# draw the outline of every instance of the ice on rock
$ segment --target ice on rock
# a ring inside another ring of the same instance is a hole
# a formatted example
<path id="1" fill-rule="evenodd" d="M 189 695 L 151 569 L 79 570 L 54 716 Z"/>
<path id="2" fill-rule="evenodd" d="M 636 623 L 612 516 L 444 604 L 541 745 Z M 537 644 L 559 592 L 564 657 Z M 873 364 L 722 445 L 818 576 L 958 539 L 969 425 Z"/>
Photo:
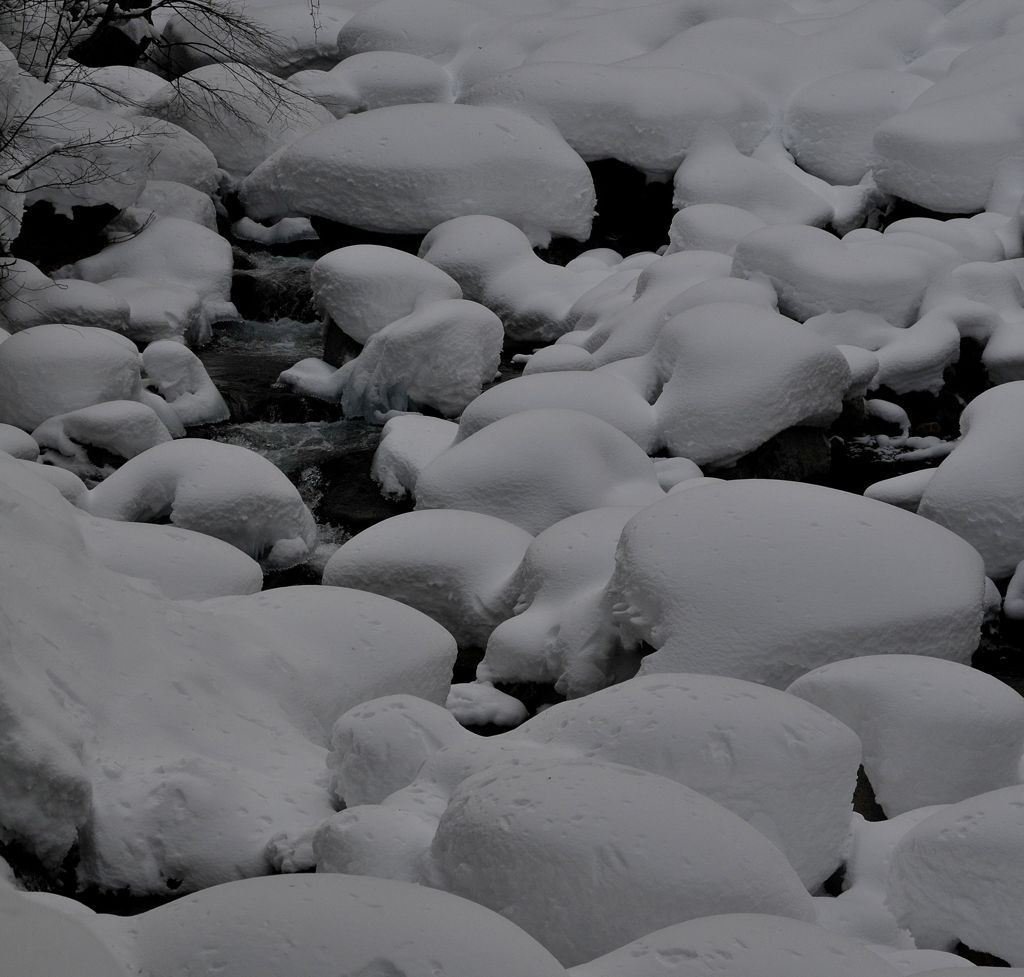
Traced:
<path id="1" fill-rule="evenodd" d="M 995 386 L 975 398 L 962 412 L 960 422 L 962 438 L 936 470 L 902 477 L 900 481 L 887 480 L 870 485 L 865 494 L 909 507 L 919 498 L 916 512 L 961 536 L 983 556 L 987 575 L 998 580 L 1011 576 L 1024 555 L 1024 510 L 1018 488 L 1024 464 L 1017 419 L 1024 404 L 1024 380 Z"/>
<path id="2" fill-rule="evenodd" d="M 35 462 L 39 456 L 40 446 L 32 436 L 22 429 L 10 424 L 0 423 L 0 450 L 16 458 L 31 462 Z"/>
<path id="3" fill-rule="evenodd" d="M 310 587 L 182 605 L 101 566 L 92 557 L 79 532 L 77 512 L 30 470 L 46 468 L 0 457 L 3 486 L 3 590 L 0 600 L 6 636 L 1 686 L 8 721 L 0 814 L 5 839 L 14 839 L 55 870 L 77 841 L 81 849 L 80 880 L 107 888 L 131 887 L 133 893 L 182 891 L 268 870 L 263 847 L 276 831 L 298 832 L 330 815 L 329 797 L 317 781 L 323 769 L 326 732 L 339 714 L 361 701 L 392 692 L 415 693 L 442 706 L 456 650 L 452 638 L 426 617 L 398 603 L 360 592 Z"/>
<path id="4" fill-rule="evenodd" d="M 782 131 L 785 144 L 803 169 L 833 184 L 850 185 L 858 183 L 877 163 L 873 140 L 875 131 L 880 124 L 908 107 L 932 83 L 909 70 L 866 68 L 815 80 L 795 93 L 786 108 Z"/>
<path id="5" fill-rule="evenodd" d="M 30 262 L 20 259 L 5 259 L 2 266 L 3 289 L 0 295 L 0 321 L 6 330 L 13 333 L 33 326 L 60 323 L 108 329 L 120 333 L 127 333 L 129 325 L 129 308 L 127 302 L 107 288 L 93 283 L 70 279 L 51 279 Z"/>
<path id="6" fill-rule="evenodd" d="M 332 121 L 334 117 L 329 111 L 279 80 L 255 68 L 240 64 L 212 64 L 192 70 L 175 81 L 176 94 L 161 114 L 169 121 L 191 132 L 212 151 L 220 167 L 237 180 L 244 178 L 273 153 Z"/>
<path id="7" fill-rule="evenodd" d="M 305 561 L 316 542 L 316 524 L 294 486 L 276 467 L 256 453 L 240 446 L 198 439 L 187 438 L 155 446 L 134 457 L 90 492 L 87 509 L 96 516 L 138 522 L 169 520 L 173 525 L 205 533 L 230 543 L 271 569 L 281 569 Z"/>
<path id="8" fill-rule="evenodd" d="M 504 335 L 502 324 L 495 314 L 481 304 L 460 299 L 446 299 L 419 305 L 412 312 L 373 333 L 358 356 L 342 365 L 337 371 L 329 370 L 317 360 L 305 360 L 280 375 L 278 382 L 319 398 L 340 401 L 346 417 L 364 417 L 379 424 L 392 411 L 430 408 L 447 417 L 457 416 L 497 374 Z"/>
<path id="9" fill-rule="evenodd" d="M 825 427 L 838 417 L 852 378 L 846 360 L 833 344 L 808 334 L 796 324 L 772 310 L 738 302 L 711 302 L 678 314 L 663 326 L 653 349 L 643 362 L 649 389 L 661 389 L 654 406 L 658 442 L 672 455 L 687 457 L 698 464 L 729 465 L 789 427 L 802 425 Z"/>
<path id="10" fill-rule="evenodd" d="M 538 535 L 528 548 L 512 582 L 516 614 L 500 624 L 491 635 L 476 676 L 485 681 L 552 683 L 561 693 L 574 697 L 594 691 L 635 670 L 637 662 L 622 649 L 604 594 L 614 566 L 614 551 L 624 525 L 637 511 L 635 506 L 593 508 L 556 522 Z"/>
<path id="11" fill-rule="evenodd" d="M 967 663 L 976 647 L 983 610 L 984 572 L 978 553 L 951 532 L 936 532 L 929 521 L 883 503 L 815 485 L 769 480 L 740 480 L 724 483 L 709 481 L 670 495 L 640 512 L 623 530 L 610 589 L 618 625 L 626 643 L 646 642 L 657 650 L 642 661 L 641 672 L 692 671 L 731 675 L 783 688 L 815 667 L 866 653 L 920 653 Z"/>
<path id="12" fill-rule="evenodd" d="M 427 102 L 453 102 L 453 78 L 445 67 L 427 58 L 396 51 L 366 51 L 347 58 L 327 71 L 305 71 L 288 77 L 289 84 L 321 104 L 339 119 L 350 112 L 362 111 L 394 105 Z"/>
<path id="13" fill-rule="evenodd" d="M 534 538 L 523 529 L 488 515 L 451 510 L 425 510 L 398 515 L 366 529 L 338 549 L 326 565 L 322 583 L 374 592 L 417 608 L 451 632 L 461 646 L 482 648 L 495 627 L 512 615 L 514 597 L 511 586 L 513 575 Z"/>
<path id="14" fill-rule="evenodd" d="M 126 240 L 113 244 L 96 254 L 80 260 L 73 266 L 76 276 L 85 280 L 100 283 L 119 278 L 141 279 L 158 285 L 184 287 L 196 291 L 202 300 L 204 312 L 209 322 L 225 319 L 237 319 L 238 315 L 230 301 L 233 260 L 230 243 L 215 232 L 192 221 L 171 217 L 161 217 L 149 223 L 137 234 Z"/>
<path id="15" fill-rule="evenodd" d="M 117 463 L 133 457 L 154 446 L 172 440 L 171 434 L 152 408 L 136 401 L 112 400 L 50 417 L 31 433 L 39 448 L 39 459 L 42 463 L 67 469 L 87 481 L 100 481 L 114 470 Z"/>
<path id="16" fill-rule="evenodd" d="M 341 974 L 389 977 L 431 977 L 439 973 L 456 977 L 565 977 L 564 969 L 545 948 L 504 917 L 470 901 L 432 889 L 389 880 L 333 874 L 283 876 L 248 880 L 210 889 L 127 920 L 116 920 L 117 928 L 132 935 L 133 959 L 145 977 L 205 977 L 213 965 L 222 977 L 275 977 L 291 971 L 307 977 L 336 977 Z"/>
<path id="17" fill-rule="evenodd" d="M 669 230 L 669 245 L 666 254 L 690 250 L 707 250 L 732 255 L 740 241 L 753 231 L 767 225 L 767 221 L 745 209 L 724 203 L 700 203 L 680 209 L 673 218 Z"/>
<path id="18" fill-rule="evenodd" d="M 373 334 L 392 322 L 405 317 L 419 306 L 443 300 L 458 299 L 464 297 L 458 283 L 431 263 L 396 249 L 374 245 L 354 245 L 329 252 L 314 263 L 310 275 L 314 299 L 320 312 L 325 315 L 344 333 L 358 343 L 365 344 Z"/>
<path id="19" fill-rule="evenodd" d="M 258 563 L 233 546 L 211 536 L 172 526 L 123 522 L 95 517 L 83 512 L 79 517 L 79 529 L 89 552 L 98 563 L 115 572 L 155 583 L 161 594 L 172 600 L 198 600 L 235 594 L 259 593 L 263 584 L 263 573 Z"/>
<path id="20" fill-rule="evenodd" d="M 501 318 L 509 338 L 518 341 L 551 341 L 568 330 L 567 319 L 575 302 L 611 272 L 607 267 L 579 271 L 545 262 L 534 253 L 530 238 L 513 223 L 492 216 L 472 215 L 452 219 L 438 225 L 427 234 L 420 249 L 420 257 L 448 274 L 460 285 L 465 296 L 490 308 Z"/>
<path id="21" fill-rule="evenodd" d="M 648 453 L 655 450 L 655 413 L 643 397 L 628 381 L 608 372 L 568 371 L 519 377 L 492 387 L 473 400 L 461 414 L 457 441 L 462 441 L 501 418 L 529 409 L 556 408 L 579 410 L 599 418 L 626 434 Z"/>
<path id="22" fill-rule="evenodd" d="M 933 262 L 919 249 L 885 243 L 881 235 L 878 241 L 841 241 L 822 229 L 795 225 L 774 225 L 753 231 L 736 246 L 732 273 L 740 277 L 768 279 L 778 295 L 780 311 L 800 321 L 826 313 L 837 313 L 855 309 L 877 314 L 894 326 L 907 326 L 914 322 L 931 275 Z"/>
<path id="23" fill-rule="evenodd" d="M 229 409 L 199 358 L 187 348 L 179 343 L 168 340 L 159 340 L 148 344 L 141 357 L 148 384 L 165 401 L 183 426 L 218 423 L 229 418 Z"/>
<path id="24" fill-rule="evenodd" d="M 906 329 L 893 326 L 879 315 L 858 310 L 836 313 L 827 313 L 806 319 L 804 326 L 822 338 L 839 346 L 855 346 L 875 353 L 877 364 L 868 389 L 886 387 L 898 395 L 922 390 L 937 395 L 943 386 L 945 370 L 959 360 L 961 335 L 956 323 L 940 309 L 927 313 Z"/>
<path id="25" fill-rule="evenodd" d="M 458 425 L 451 421 L 414 414 L 394 416 L 385 423 L 371 467 L 371 475 L 380 486 L 383 495 L 390 498 L 400 498 L 415 494 L 415 486 L 422 469 L 453 444 L 458 432 Z"/>
<path id="26" fill-rule="evenodd" d="M 771 129 L 771 106 L 751 84 L 740 78 L 677 67 L 642 67 L 614 64 L 590 64 L 579 61 L 551 62 L 533 63 L 486 78 L 472 87 L 461 98 L 472 105 L 498 104 L 541 113 L 550 119 L 568 143 L 586 160 L 617 159 L 657 179 L 667 179 L 694 150 L 694 141 L 707 118 L 714 118 L 743 151 L 751 151 Z"/>
<path id="27" fill-rule="evenodd" d="M 141 362 L 137 348 L 129 339 L 105 329 L 63 324 L 45 324 L 22 330 L 0 344 L 0 421 L 31 431 L 52 416 L 111 400 L 139 400 L 141 388 Z"/>
<path id="28" fill-rule="evenodd" d="M 1014 786 L 977 795 L 935 812 L 907 832 L 894 847 L 888 881 L 887 903 L 901 924 L 909 929 L 919 947 L 949 950 L 958 940 L 979 951 L 999 956 L 1014 966 L 1024 966 L 1024 940 L 1019 923 L 1022 914 L 1021 893 L 1024 889 L 1024 860 L 1021 856 L 1020 839 L 1024 826 L 1024 786 Z"/>
<path id="29" fill-rule="evenodd" d="M 802 224 L 823 228 L 833 219 L 833 207 L 828 201 L 782 170 L 762 160 L 742 154 L 728 134 L 715 125 L 703 129 L 694 141 L 674 176 L 673 206 L 678 209 L 700 204 L 726 205 L 747 211 L 767 224 Z"/>
<path id="30" fill-rule="evenodd" d="M 589 234 L 595 203 L 593 183 L 585 164 L 555 131 L 525 115 L 501 108 L 425 103 L 376 109 L 338 119 L 272 155 L 241 184 L 241 197 L 249 216 L 258 219 L 289 216 L 319 216 L 374 232 L 423 234 L 445 220 L 468 214 L 490 214 L 520 226 L 533 244 L 546 244 L 554 234 L 584 240 Z M 400 211 L 393 207 L 396 196 L 404 202 Z"/>
<path id="31" fill-rule="evenodd" d="M 644 451 L 629 437 L 600 419 L 576 410 L 538 409 L 508 415 L 447 449 L 422 469 L 415 485 L 417 509 L 454 508 L 482 512 L 511 522 L 535 534 L 567 516 L 590 509 L 610 505 L 645 505 L 663 497 L 654 467 Z"/>
<path id="32" fill-rule="evenodd" d="M 697 917 L 732 912 L 764 912 L 810 921 L 814 916 L 813 902 L 780 851 L 751 826 L 705 796 L 664 777 L 620 765 L 581 759 L 539 759 L 499 764 L 467 778 L 455 789 L 439 822 L 430 851 L 430 882 L 498 911 L 532 935 L 566 966 L 584 962 L 664 925 Z M 580 898 L 580 882 L 586 879 L 587 898 Z"/>
<path id="33" fill-rule="evenodd" d="M 1024 747 L 1024 699 L 1004 682 L 964 665 L 920 655 L 863 656 L 823 666 L 799 678 L 788 691 L 830 712 L 860 735 L 864 750 L 863 765 L 879 803 L 889 816 L 929 805 L 946 804 L 1017 782 L 1017 769 Z"/>
<path id="34" fill-rule="evenodd" d="M 778 916 L 749 914 L 725 914 L 690 920 L 653 932 L 597 959 L 569 969 L 570 977 L 898 977 L 902 972 L 858 941 L 831 933 L 812 923 Z"/>

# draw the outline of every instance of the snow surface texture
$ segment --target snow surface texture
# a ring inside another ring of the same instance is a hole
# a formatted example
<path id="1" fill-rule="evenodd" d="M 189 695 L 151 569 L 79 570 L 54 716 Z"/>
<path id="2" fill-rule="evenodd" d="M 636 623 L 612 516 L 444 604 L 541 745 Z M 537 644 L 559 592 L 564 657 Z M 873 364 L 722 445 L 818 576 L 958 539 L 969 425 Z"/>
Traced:
<path id="1" fill-rule="evenodd" d="M 456 648 L 450 636 L 418 611 L 374 595 L 335 588 L 300 587 L 184 605 L 97 564 L 79 533 L 76 511 L 24 463 L 0 455 L 3 484 L 3 591 L 0 602 L 8 642 L 0 681 L 10 740 L 0 763 L 5 787 L 0 808 L 6 839 L 16 839 L 48 865 L 57 867 L 74 844 L 80 847 L 79 880 L 114 889 L 130 886 L 133 893 L 187 891 L 268 870 L 263 847 L 276 831 L 298 832 L 332 814 L 328 795 L 317 783 L 323 767 L 325 734 L 339 715 L 361 701 L 392 692 L 412 693 L 442 704 L 447 693 Z"/>
<path id="2" fill-rule="evenodd" d="M 958 940 L 981 951 L 997 955 L 1015 966 L 1024 965 L 1024 942 L 1019 925 L 1022 909 L 1020 896 L 1024 870 L 1019 844 L 1024 814 L 1024 787 L 1016 786 L 981 794 L 938 810 L 906 833 L 894 848 L 887 901 L 900 923 L 910 930 L 919 946 L 948 949 Z"/>
<path id="3" fill-rule="evenodd" d="M 415 414 L 394 416 L 384 424 L 378 448 L 374 454 L 371 471 L 373 477 L 380 485 L 383 496 L 398 498 L 413 494 L 420 471 L 453 443 L 458 431 L 458 425 L 451 421 Z"/>
<path id="4" fill-rule="evenodd" d="M 1024 699 L 1002 681 L 963 665 L 922 655 L 864 656 L 823 666 L 799 678 L 788 691 L 832 713 L 857 733 L 863 743 L 863 764 L 880 806 L 891 816 L 925 806 L 950 803 L 1016 783 L 1024 742 Z"/>
<path id="5" fill-rule="evenodd" d="M 641 641 L 657 649 L 642 662 L 641 672 L 688 670 L 735 676 L 782 687 L 816 666 L 866 653 L 915 652 L 967 663 L 979 640 L 985 575 L 978 554 L 956 536 L 902 510 L 823 487 L 782 481 L 739 480 L 726 483 L 707 482 L 678 492 L 640 512 L 623 530 L 610 589 L 615 618 L 626 644 Z"/>
<path id="6" fill-rule="evenodd" d="M 242 182 L 241 195 L 249 216 L 260 219 L 290 216 L 319 216 L 371 231 L 423 234 L 442 221 L 465 214 L 492 214 L 520 226 L 534 244 L 545 244 L 555 234 L 583 240 L 588 236 L 595 204 L 593 182 L 584 164 L 555 131 L 515 111 L 449 104 L 417 104 L 381 108 L 336 120 L 272 155 Z M 397 194 L 404 202 L 400 210 L 392 205 Z"/>
<path id="7" fill-rule="evenodd" d="M 501 419 L 445 450 L 421 471 L 415 486 L 417 509 L 456 508 L 480 512 L 507 520 L 535 534 L 567 516 L 601 506 L 651 503 L 663 495 L 652 462 L 634 441 L 605 422 L 580 411 L 549 409 L 523 411 Z"/>
<path id="8" fill-rule="evenodd" d="M 241 446 L 189 438 L 153 446 L 130 460 L 90 492 L 86 507 L 92 514 L 106 518 L 140 522 L 168 520 L 174 525 L 208 534 L 232 544 L 270 569 L 282 569 L 304 561 L 316 542 L 316 523 L 292 483 L 269 460 Z"/>
<path id="9" fill-rule="evenodd" d="M 414 607 L 433 618 L 455 636 L 460 646 L 483 647 L 495 626 L 511 616 L 513 607 L 512 577 L 533 539 L 528 532 L 500 519 L 478 513 L 449 510 L 425 510 L 394 516 L 364 531 L 340 547 L 325 566 L 323 581 L 326 585 L 348 587 L 386 595 Z"/>
<path id="10" fill-rule="evenodd" d="M 457 782 L 500 761 L 526 756 L 578 756 L 622 764 L 665 777 L 699 791 L 743 818 L 778 845 L 808 886 L 817 887 L 839 864 L 847 837 L 850 793 L 859 760 L 859 743 L 852 731 L 817 708 L 797 707 L 785 693 L 733 679 L 694 675 L 660 675 L 638 678 L 598 693 L 552 707 L 506 735 L 482 739 L 462 730 L 437 707 L 405 697 L 391 697 L 357 707 L 338 722 L 332 736 L 332 788 L 351 810 L 324 827 L 317 843 L 322 864 L 349 871 L 357 857 L 362 870 L 377 874 L 393 871 L 416 874 L 415 848 L 429 843 L 435 822 Z M 398 842 L 390 830 L 382 830 L 398 816 L 419 825 L 399 847 L 410 854 L 397 859 L 389 846 Z M 382 835 L 372 834 L 374 819 L 381 819 Z M 350 813 L 359 804 L 388 808 L 369 807 Z"/>

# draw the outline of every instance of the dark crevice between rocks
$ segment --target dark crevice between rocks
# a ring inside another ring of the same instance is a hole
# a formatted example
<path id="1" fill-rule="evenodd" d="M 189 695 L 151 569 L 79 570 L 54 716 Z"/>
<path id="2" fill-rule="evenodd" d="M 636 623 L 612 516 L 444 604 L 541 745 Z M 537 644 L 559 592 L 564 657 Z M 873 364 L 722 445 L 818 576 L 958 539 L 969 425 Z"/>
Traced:
<path id="1" fill-rule="evenodd" d="M 319 236 L 325 253 L 336 249 L 353 245 L 378 245 L 397 249 L 414 255 L 418 254 L 419 249 L 425 234 L 405 234 L 371 231 L 313 215 L 309 220 Z"/>
<path id="2" fill-rule="evenodd" d="M 887 820 L 887 816 L 877 801 L 873 788 L 862 765 L 858 769 L 856 784 L 853 797 L 853 810 L 867 821 L 876 822 Z"/>
<path id="3" fill-rule="evenodd" d="M 958 942 L 953 951 L 957 955 L 971 962 L 977 967 L 1004 967 L 1009 968 L 1011 965 L 1006 961 L 994 955 L 979 951 L 974 950 L 961 942 Z"/>
<path id="4" fill-rule="evenodd" d="M 995 621 L 987 623 L 983 626 L 979 645 L 971 660 L 971 666 L 1000 680 L 1024 696 L 1024 622 L 1014 621 L 1001 616 Z"/>
<path id="5" fill-rule="evenodd" d="M 15 257 L 29 261 L 48 274 L 60 267 L 101 251 L 108 243 L 102 234 L 103 230 L 120 211 L 111 204 L 88 206 L 75 205 L 71 208 L 72 218 L 58 213 L 49 201 L 37 201 L 25 209 L 19 235 L 10 248 Z"/>
<path id="6" fill-rule="evenodd" d="M 829 480 L 831 461 L 831 450 L 825 433 L 821 428 L 793 427 L 783 431 L 737 461 L 734 465 L 717 467 L 713 465 L 705 466 L 704 471 L 707 476 L 731 480 L 736 479 L 762 478 L 809 482 L 823 484 Z"/>

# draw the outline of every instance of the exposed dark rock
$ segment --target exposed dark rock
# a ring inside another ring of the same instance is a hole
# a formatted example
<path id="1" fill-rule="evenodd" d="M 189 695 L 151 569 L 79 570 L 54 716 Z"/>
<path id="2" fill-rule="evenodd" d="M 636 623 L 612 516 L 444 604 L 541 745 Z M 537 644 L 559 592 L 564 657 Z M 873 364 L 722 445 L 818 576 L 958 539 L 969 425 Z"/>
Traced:
<path id="1" fill-rule="evenodd" d="M 120 211 L 112 205 L 72 206 L 72 218 L 56 213 L 52 204 L 47 201 L 38 201 L 25 209 L 20 234 L 11 247 L 12 255 L 34 263 L 45 272 L 50 272 L 62 266 L 98 252 L 108 244 L 101 232 Z"/>
<path id="2" fill-rule="evenodd" d="M 725 467 L 705 466 L 705 475 L 726 479 L 769 478 L 822 483 L 828 480 L 831 458 L 829 443 L 824 431 L 817 428 L 793 427 L 783 431 L 731 466 Z"/>

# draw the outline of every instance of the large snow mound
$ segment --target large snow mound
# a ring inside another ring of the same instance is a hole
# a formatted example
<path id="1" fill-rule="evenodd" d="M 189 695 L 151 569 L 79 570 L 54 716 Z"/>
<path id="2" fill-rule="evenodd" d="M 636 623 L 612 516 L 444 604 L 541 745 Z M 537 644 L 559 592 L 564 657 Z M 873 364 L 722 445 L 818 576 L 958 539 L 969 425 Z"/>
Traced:
<path id="1" fill-rule="evenodd" d="M 610 589 L 616 619 L 626 642 L 647 642 L 657 650 L 642 662 L 641 672 L 695 671 L 734 676 L 783 687 L 814 667 L 867 653 L 920 653 L 967 663 L 978 643 L 984 595 L 984 572 L 978 552 L 957 537 L 908 512 L 846 493 L 808 484 L 763 480 L 739 480 L 726 483 L 707 482 L 675 493 L 640 512 L 623 530 Z"/>
<path id="2" fill-rule="evenodd" d="M 1024 698 L 1000 680 L 960 664 L 922 655 L 896 655 L 859 657 L 826 665 L 799 678 L 788 690 L 836 716 L 859 735 L 864 747 L 863 765 L 879 803 L 890 816 L 929 805 L 950 803 L 1017 782 L 1017 770 L 1024 747 Z"/>
<path id="3" fill-rule="evenodd" d="M 1024 786 L 1014 786 L 981 794 L 937 811 L 906 833 L 896 846 L 892 856 L 887 901 L 900 923 L 910 930 L 919 946 L 946 950 L 959 940 L 980 951 L 997 955 L 1015 966 L 1024 966 L 1024 940 L 1019 923 L 1023 909 L 1021 895 L 1024 888 L 1024 862 L 1019 841 L 1024 830 Z"/>
<path id="4" fill-rule="evenodd" d="M 454 792 L 438 824 L 430 851 L 435 883 L 498 911 L 530 933 L 566 965 L 581 963 L 662 926 L 692 918 L 726 912 L 765 912 L 809 921 L 814 918 L 813 902 L 780 851 L 755 829 L 707 797 L 666 778 L 621 765 L 577 759 L 536 759 L 494 766 L 463 781 Z"/>
<path id="5" fill-rule="evenodd" d="M 840 936 L 807 922 L 769 915 L 741 914 L 722 914 L 688 921 L 653 932 L 604 956 L 570 970 L 571 977 L 896 977 L 902 973 L 858 941 Z"/>
<path id="6" fill-rule="evenodd" d="M 644 451 L 633 440 L 604 421 L 580 411 L 551 408 L 522 411 L 500 419 L 444 451 L 421 471 L 415 485 L 417 509 L 455 508 L 481 512 L 507 520 L 535 534 L 567 516 L 601 506 L 647 504 L 663 496 L 654 467 Z"/>
<path id="7" fill-rule="evenodd" d="M 400 515 L 376 524 L 342 545 L 325 565 L 323 584 L 372 591 L 413 606 L 437 621 L 454 635 L 460 645 L 483 647 L 495 626 L 511 616 L 513 607 L 511 580 L 533 538 L 527 531 L 497 518 L 479 513 L 450 510 L 423 510 Z"/>
<path id="8" fill-rule="evenodd" d="M 87 507 L 96 516 L 138 522 L 169 520 L 173 525 L 202 532 L 230 543 L 270 568 L 284 568 L 305 560 L 316 541 L 316 524 L 293 484 L 271 462 L 242 446 L 189 438 L 157 445 L 135 456 L 90 492 Z"/>
<path id="9" fill-rule="evenodd" d="M 3 590 L 0 599 L 5 638 L 0 683 L 6 719 L 0 823 L 4 838 L 17 841 L 55 870 L 77 842 L 80 881 L 135 893 L 185 891 L 269 870 L 263 848 L 276 831 L 300 832 L 331 814 L 328 794 L 321 785 L 326 734 L 337 717 L 357 703 L 384 694 L 406 691 L 443 704 L 449 685 L 456 645 L 446 631 L 412 609 L 369 593 L 309 586 L 192 604 L 166 600 L 152 588 L 105 569 L 93 559 L 79 531 L 76 511 L 24 463 L 0 455 Z"/>
<path id="10" fill-rule="evenodd" d="M 522 114 L 504 109 L 444 104 L 417 104 L 382 108 L 336 120 L 273 155 L 242 182 L 241 195 L 249 215 L 258 219 L 293 215 L 322 217 L 371 231 L 422 235 L 442 221 L 468 214 L 488 214 L 509 220 L 524 230 L 534 244 L 544 244 L 554 235 L 584 240 L 588 236 L 595 203 L 593 184 L 585 164 L 556 132 Z M 393 206 L 396 196 L 403 200 L 400 210 Z"/>

